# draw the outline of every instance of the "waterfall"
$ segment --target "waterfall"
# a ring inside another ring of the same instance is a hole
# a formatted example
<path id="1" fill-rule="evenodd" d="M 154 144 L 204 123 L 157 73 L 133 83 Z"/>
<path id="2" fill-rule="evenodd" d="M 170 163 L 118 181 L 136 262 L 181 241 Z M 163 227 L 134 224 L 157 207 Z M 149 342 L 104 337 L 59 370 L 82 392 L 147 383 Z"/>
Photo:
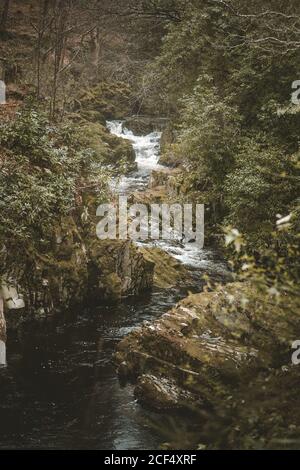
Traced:
<path id="1" fill-rule="evenodd" d="M 141 136 L 140 135 L 136 135 L 125 127 L 123 121 L 107 121 L 107 127 L 112 134 L 116 136 L 130 141 L 134 150 L 136 158 L 137 171 L 128 176 L 123 176 L 116 181 L 116 186 L 112 181 L 111 189 L 118 194 L 125 195 L 137 190 L 144 190 L 148 183 L 150 175 L 152 170 L 162 168 L 158 163 L 160 152 L 160 144 L 161 132 L 152 132 L 149 134 Z"/>
<path id="2" fill-rule="evenodd" d="M 115 121 L 107 121 L 106 123 L 107 127 L 111 133 L 117 136 L 122 137 L 123 137 L 123 121 L 113 120 Z"/>

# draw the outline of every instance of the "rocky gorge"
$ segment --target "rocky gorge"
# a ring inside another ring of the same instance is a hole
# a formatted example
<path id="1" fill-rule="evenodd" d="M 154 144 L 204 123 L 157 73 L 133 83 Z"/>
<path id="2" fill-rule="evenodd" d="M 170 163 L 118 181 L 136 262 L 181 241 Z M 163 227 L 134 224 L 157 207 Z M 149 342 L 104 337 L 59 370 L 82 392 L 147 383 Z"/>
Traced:
<path id="1" fill-rule="evenodd" d="M 6 323 L 8 328 L 7 371 L 2 373 L 1 380 L 11 382 L 7 374 L 16 367 L 26 364 L 26 355 L 14 351 L 20 347 L 31 350 L 30 344 L 34 345 L 34 350 L 47 350 L 42 354 L 30 353 L 29 358 L 33 363 L 49 356 L 49 364 L 46 368 L 51 374 L 52 364 L 51 356 L 57 352 L 55 347 L 48 349 L 48 341 L 42 345 L 43 331 L 63 321 L 59 329 L 66 329 L 65 323 L 69 317 L 74 322 L 72 311 L 77 312 L 80 308 L 90 312 L 102 306 L 101 310 L 110 312 L 109 323 L 100 327 L 110 339 L 111 334 L 105 328 L 111 329 L 118 316 L 119 311 L 125 311 L 124 321 L 133 323 L 131 328 L 140 324 L 146 317 L 148 321 L 164 313 L 178 299 L 201 283 L 199 274 L 210 270 L 216 277 L 226 275 L 226 269 L 220 261 L 214 261 L 214 255 L 204 251 L 201 256 L 192 245 L 185 248 L 176 242 L 165 245 L 161 240 L 156 247 L 150 242 L 136 244 L 129 240 L 97 240 L 95 227 L 97 220 L 92 214 L 96 212 L 94 190 L 90 190 L 88 182 L 82 181 L 88 189 L 79 196 L 87 207 L 88 220 L 76 215 L 62 218 L 60 223 L 54 227 L 51 248 L 38 257 L 37 268 L 22 286 L 21 282 L 13 296 L 24 299 L 25 309 L 8 309 L 7 298 L 1 325 L 1 340 L 6 343 Z M 157 202 L 174 200 L 173 183 L 168 183 L 168 179 L 174 178 L 178 172 L 161 167 L 158 163 L 160 134 L 157 130 L 147 135 L 123 134 L 123 123 L 118 122 L 109 123 L 110 128 L 116 129 L 116 136 L 112 134 L 112 138 L 125 142 L 127 148 L 131 143 L 135 152 L 137 169 L 131 170 L 111 184 L 115 195 L 126 192 L 129 201 L 153 202 L 153 194 L 157 193 Z M 130 390 L 123 396 L 112 359 L 118 339 L 127 333 L 120 328 L 109 341 L 109 347 L 101 347 L 97 354 L 102 361 L 86 358 L 87 364 L 93 369 L 101 371 L 109 361 L 109 381 L 105 380 L 100 389 L 101 393 L 113 393 L 117 401 L 119 395 L 128 400 L 128 406 L 133 406 L 134 395 Z M 17 386 L 16 391 L 23 401 L 24 391 Z M 84 368 L 76 373 L 77 380 L 81 381 Z M 15 418 L 15 405 L 9 413 L 13 422 Z M 88 356 L 85 346 L 77 354 Z M 89 324 L 95 320 L 91 312 L 91 318 L 86 320 Z M 146 313 L 140 311 L 139 303 L 143 305 Z M 138 433 L 139 425 L 134 422 L 134 428 Z M 142 438 L 138 437 L 138 445 L 142 445 Z M 72 425 L 69 439 L 73 439 Z M 66 370 L 71 370 L 73 366 L 66 365 Z M 54 346 L 58 340 L 54 333 Z M 105 413 L 106 419 L 113 419 Z M 31 370 L 29 363 L 25 368 Z M 11 386 L 15 387 L 13 378 Z M 124 439 L 129 438 L 125 432 Z M 30 410 L 30 416 L 35 414 Z"/>
<path id="2" fill-rule="evenodd" d="M 299 326 L 297 315 L 289 318 L 276 302 L 265 303 L 258 287 L 248 282 L 235 282 L 224 263 L 213 256 L 211 262 L 207 251 L 200 252 L 193 244 L 167 243 L 163 240 L 134 243 L 128 240 L 98 240 L 93 232 L 95 224 L 87 227 L 77 225 L 74 218 L 64 219 L 54 232 L 54 243 L 51 253 L 41 259 L 41 267 L 33 281 L 41 288 L 22 294 L 34 313 L 31 317 L 26 309 L 5 311 L 10 336 L 15 331 L 26 331 L 29 319 L 48 321 L 49 313 L 59 312 L 62 306 L 69 310 L 81 304 L 93 306 L 107 304 L 113 321 L 115 313 L 126 299 L 143 298 L 148 291 L 151 298 L 151 316 L 136 318 L 128 334 L 121 333 L 120 343 L 115 336 L 110 353 L 113 360 L 109 374 L 116 380 L 115 367 L 122 385 L 127 382 L 128 400 L 136 398 L 141 405 L 155 413 L 177 414 L 176 422 L 181 426 L 180 411 L 193 412 L 197 418 L 196 433 L 190 436 L 188 446 L 196 439 L 204 442 L 212 438 L 206 428 L 208 417 L 216 416 L 220 407 L 224 407 L 229 418 L 240 412 L 236 400 L 246 403 L 248 399 L 247 383 L 256 391 L 261 380 L 276 377 L 283 367 L 292 382 L 295 372 L 289 368 L 290 343 L 297 333 Z M 146 136 L 137 136 L 125 128 L 123 121 L 109 122 L 109 129 L 117 134 L 116 138 L 131 142 L 135 150 L 137 168 L 115 182 L 116 194 L 127 194 L 129 202 L 146 204 L 176 201 L 181 192 L 184 169 L 163 167 L 158 162 L 160 133 L 151 133 Z M 6 342 L 6 324 L 2 309 L 0 327 L 2 344 Z M 208 275 L 215 283 L 213 287 L 206 287 L 203 278 Z M 158 293 L 160 299 L 166 299 L 159 307 L 154 298 Z M 93 197 L 89 194 L 88 199 L 93 207 Z M 223 431 L 227 427 L 221 423 Z"/>

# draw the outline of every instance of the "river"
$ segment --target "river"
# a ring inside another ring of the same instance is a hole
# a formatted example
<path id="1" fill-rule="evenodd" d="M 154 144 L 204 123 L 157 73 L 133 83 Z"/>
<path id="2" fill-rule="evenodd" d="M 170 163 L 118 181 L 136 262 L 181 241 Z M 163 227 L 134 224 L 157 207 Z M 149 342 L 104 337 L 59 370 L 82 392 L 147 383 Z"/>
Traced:
<path id="1" fill-rule="evenodd" d="M 132 385 L 120 383 L 112 360 L 117 343 L 127 334 L 143 322 L 160 316 L 187 294 L 187 289 L 155 290 L 139 299 L 130 299 L 114 306 L 79 307 L 77 311 L 65 312 L 50 318 L 24 323 L 17 331 L 9 331 L 7 345 L 7 367 L 0 369 L 0 449 L 94 449 L 113 450 L 156 449 L 164 440 L 157 426 L 162 417 L 141 407 L 134 398 Z M 137 170 L 130 175 L 114 182 L 114 190 L 122 194 L 127 194 L 133 190 L 142 190 L 147 186 L 151 170 L 159 168 L 160 132 L 154 132 L 144 136 L 138 136 L 126 129 L 121 121 L 112 121 L 107 124 L 110 132 L 131 141 L 136 154 Z M 199 250 L 191 244 L 183 245 L 177 243 L 157 241 L 158 245 L 186 265 L 195 278 L 195 290 L 201 289 L 200 275 L 205 272 L 222 277 L 226 269 L 212 250 Z M 164 420 L 168 427 L 177 427 L 183 418 L 178 416 L 170 420 L 164 415 Z"/>

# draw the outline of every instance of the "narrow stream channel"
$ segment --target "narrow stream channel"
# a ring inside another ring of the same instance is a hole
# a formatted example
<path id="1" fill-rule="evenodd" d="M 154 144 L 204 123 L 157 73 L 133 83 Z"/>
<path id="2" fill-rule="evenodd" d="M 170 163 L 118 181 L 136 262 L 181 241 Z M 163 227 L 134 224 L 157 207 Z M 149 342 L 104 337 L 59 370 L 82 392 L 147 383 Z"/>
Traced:
<path id="1" fill-rule="evenodd" d="M 106 450 L 123 449 L 156 449 L 163 440 L 154 423 L 162 418 L 142 408 L 133 397 L 133 386 L 129 384 L 122 386 L 118 380 L 112 360 L 116 345 L 123 337 L 143 322 L 160 316 L 187 294 L 187 289 L 155 290 L 139 299 L 131 299 L 118 305 L 86 308 L 58 315 L 53 318 L 24 323 L 17 333 L 9 332 L 7 347 L 7 368 L 0 369 L 0 449 L 14 448 L 55 449 L 102 449 Z M 147 186 L 151 170 L 158 168 L 160 133 L 155 132 L 145 136 L 137 136 L 125 129 L 121 121 L 108 122 L 108 127 L 111 132 L 131 141 L 135 150 L 138 169 L 117 183 L 115 190 L 122 194 L 127 194 L 133 190 L 141 190 Z M 194 288 L 198 291 L 201 287 L 200 276 L 204 271 L 219 277 L 224 274 L 225 268 L 212 251 L 194 249 L 191 243 L 186 246 L 171 243 L 155 242 L 162 248 L 175 256 L 190 269 L 198 283 Z"/>

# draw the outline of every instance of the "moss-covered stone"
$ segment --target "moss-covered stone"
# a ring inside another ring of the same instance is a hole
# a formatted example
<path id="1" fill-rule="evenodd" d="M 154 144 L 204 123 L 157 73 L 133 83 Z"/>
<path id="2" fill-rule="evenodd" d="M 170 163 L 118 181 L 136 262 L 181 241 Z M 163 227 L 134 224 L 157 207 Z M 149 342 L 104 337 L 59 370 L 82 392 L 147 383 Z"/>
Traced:
<path id="1" fill-rule="evenodd" d="M 167 119 L 154 117 L 137 116 L 133 116 L 125 119 L 124 126 L 132 131 L 136 135 L 146 135 L 156 131 L 160 132 L 163 131 L 167 124 Z"/>
<path id="2" fill-rule="evenodd" d="M 83 112 L 90 111 L 94 111 L 100 114 L 103 117 L 100 119 L 121 119 L 130 113 L 130 90 L 127 84 L 123 82 L 114 82 L 110 83 L 106 82 L 100 82 L 99 84 L 84 91 L 78 100 L 80 108 Z"/>
<path id="3" fill-rule="evenodd" d="M 173 168 L 181 167 L 183 159 L 170 148 L 163 150 L 159 159 L 159 163 L 168 167 Z"/>
<path id="4" fill-rule="evenodd" d="M 183 286 L 192 285 L 193 281 L 190 274 L 186 268 L 178 261 L 175 258 L 159 248 L 155 247 L 156 248 L 144 248 L 140 250 L 146 260 L 154 264 L 154 277 L 153 282 L 154 286 L 161 288 L 170 288 Z"/>
<path id="5" fill-rule="evenodd" d="M 95 151 L 98 159 L 105 164 L 116 166 L 121 169 L 124 166 L 125 171 L 131 171 L 136 168 L 135 155 L 133 148 L 130 142 L 109 133 L 105 126 L 98 122 L 83 123 L 81 130 L 81 136 L 83 145 L 90 148 Z"/>
<path id="6" fill-rule="evenodd" d="M 147 289 L 151 289 L 153 281 L 153 272 L 154 264 L 144 258 L 142 254 L 130 241 L 110 240 L 97 240 L 92 243 L 89 252 L 89 297 L 103 301 L 116 301 L 131 295 L 138 295 Z"/>
<path id="7" fill-rule="evenodd" d="M 245 384 L 259 371 L 267 371 L 283 364 L 286 354 L 290 354 L 290 343 L 296 337 L 299 326 L 299 316 L 295 310 L 291 318 L 287 316 L 287 310 L 273 302 L 265 302 L 265 297 L 254 286 L 244 283 L 235 283 L 217 288 L 214 292 L 206 292 L 191 295 L 179 303 L 170 311 L 154 322 L 146 324 L 126 337 L 119 345 L 116 359 L 118 363 L 126 363 L 128 374 L 139 378 L 145 374 L 172 381 L 179 387 L 196 396 L 205 403 L 221 403 Z M 140 387 L 139 394 L 144 389 Z"/>

